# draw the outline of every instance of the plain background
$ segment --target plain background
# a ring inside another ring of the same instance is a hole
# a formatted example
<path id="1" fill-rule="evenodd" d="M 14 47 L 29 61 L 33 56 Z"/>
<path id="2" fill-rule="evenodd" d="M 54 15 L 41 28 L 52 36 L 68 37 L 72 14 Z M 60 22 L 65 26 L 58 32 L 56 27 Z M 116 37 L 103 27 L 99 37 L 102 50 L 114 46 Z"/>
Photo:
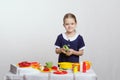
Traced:
<path id="1" fill-rule="evenodd" d="M 81 62 L 83 60 L 89 60 L 91 61 L 93 65 L 92 66 L 98 77 L 98 80 L 120 80 L 120 62 L 119 64 L 120 58 L 119 60 L 120 54 L 120 21 L 120 0 L 0 0 L 0 79 L 2 80 L 4 75 L 9 71 L 9 66 L 12 62 L 14 64 L 23 61 L 38 61 L 42 64 L 43 64 L 48 61 L 53 61 L 54 64 L 58 63 L 57 62 L 58 56 L 59 55 L 55 54 L 55 49 L 54 44 L 58 34 L 65 32 L 62 21 L 64 14 L 70 12 L 75 14 L 78 20 L 77 31 L 79 33 L 83 36 L 86 46 L 84 54 L 81 58 Z"/>

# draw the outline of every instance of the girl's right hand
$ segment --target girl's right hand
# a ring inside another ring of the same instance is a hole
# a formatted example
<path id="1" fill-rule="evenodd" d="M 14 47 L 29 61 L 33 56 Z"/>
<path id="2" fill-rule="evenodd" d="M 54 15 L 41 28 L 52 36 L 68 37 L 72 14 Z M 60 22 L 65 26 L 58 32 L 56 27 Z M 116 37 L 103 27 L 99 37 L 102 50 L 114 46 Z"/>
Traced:
<path id="1" fill-rule="evenodd" d="M 65 54 L 67 53 L 65 49 L 63 48 L 61 48 L 61 52 Z"/>
<path id="2" fill-rule="evenodd" d="M 72 54 L 72 52 L 71 51 L 67 51 L 63 48 L 61 48 L 61 52 L 65 54 L 67 56 L 73 55 Z"/>

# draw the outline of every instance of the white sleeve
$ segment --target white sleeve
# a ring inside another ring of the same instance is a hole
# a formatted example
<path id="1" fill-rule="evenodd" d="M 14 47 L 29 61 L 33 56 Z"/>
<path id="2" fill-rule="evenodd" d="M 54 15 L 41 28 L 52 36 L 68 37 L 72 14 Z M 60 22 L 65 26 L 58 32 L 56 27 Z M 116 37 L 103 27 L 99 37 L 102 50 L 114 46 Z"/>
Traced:
<path id="1" fill-rule="evenodd" d="M 60 47 L 55 45 L 55 48 L 60 48 Z"/>
<path id="2" fill-rule="evenodd" d="M 78 50 L 84 50 L 85 49 L 85 45 L 84 47 L 82 47 Z"/>

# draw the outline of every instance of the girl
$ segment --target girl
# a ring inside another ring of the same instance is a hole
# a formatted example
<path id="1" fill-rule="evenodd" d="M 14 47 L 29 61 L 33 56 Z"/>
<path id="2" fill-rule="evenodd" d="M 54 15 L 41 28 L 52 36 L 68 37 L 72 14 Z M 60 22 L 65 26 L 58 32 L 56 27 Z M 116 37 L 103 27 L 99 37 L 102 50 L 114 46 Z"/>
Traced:
<path id="1" fill-rule="evenodd" d="M 56 48 L 55 50 L 58 55 L 59 53 L 59 57 L 58 62 L 79 62 L 79 56 L 82 56 L 83 54 L 84 48 L 85 46 L 84 41 L 81 35 L 77 34 L 76 30 L 75 29 L 77 25 L 77 21 L 75 15 L 71 13 L 67 13 L 67 15 L 66 13 L 63 19 L 63 25 L 66 31 L 67 32 L 59 34 L 55 43 Z M 69 49 L 67 52 L 66 49 L 62 47 L 65 45 L 66 45 L 70 48 Z"/>

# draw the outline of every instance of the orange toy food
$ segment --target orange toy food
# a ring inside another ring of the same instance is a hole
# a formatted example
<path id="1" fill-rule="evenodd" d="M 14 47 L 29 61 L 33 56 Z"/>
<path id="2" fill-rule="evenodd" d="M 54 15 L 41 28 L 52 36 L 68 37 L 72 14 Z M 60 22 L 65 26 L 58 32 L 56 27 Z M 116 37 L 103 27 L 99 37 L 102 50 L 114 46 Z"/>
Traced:
<path id="1" fill-rule="evenodd" d="M 79 72 L 80 70 L 80 63 L 73 63 L 72 65 L 72 69 L 73 73 Z"/>
<path id="2" fill-rule="evenodd" d="M 89 61 L 85 61 L 86 66 L 86 70 L 89 70 L 91 67 L 91 62 Z"/>
<path id="3" fill-rule="evenodd" d="M 40 68 L 40 63 L 36 62 L 31 62 L 31 67 L 36 68 L 36 69 Z"/>

